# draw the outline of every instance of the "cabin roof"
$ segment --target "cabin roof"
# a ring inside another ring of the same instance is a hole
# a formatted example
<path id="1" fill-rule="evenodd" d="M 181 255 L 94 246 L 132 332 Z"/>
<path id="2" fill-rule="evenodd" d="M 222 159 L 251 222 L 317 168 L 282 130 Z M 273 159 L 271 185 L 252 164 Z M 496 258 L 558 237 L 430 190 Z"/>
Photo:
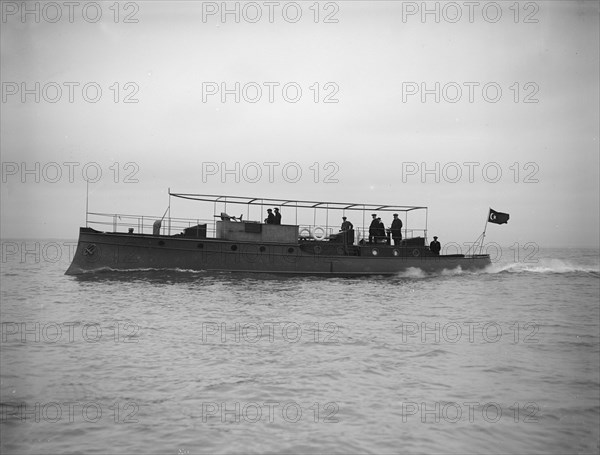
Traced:
<path id="1" fill-rule="evenodd" d="M 291 207 L 331 210 L 381 211 L 397 211 L 408 212 L 414 210 L 426 210 L 427 206 L 413 206 L 361 203 L 314 201 L 282 199 L 240 196 L 212 195 L 208 195 L 188 193 L 174 193 L 169 191 L 170 196 L 186 199 L 204 202 L 234 204 L 264 206 L 286 206 Z"/>

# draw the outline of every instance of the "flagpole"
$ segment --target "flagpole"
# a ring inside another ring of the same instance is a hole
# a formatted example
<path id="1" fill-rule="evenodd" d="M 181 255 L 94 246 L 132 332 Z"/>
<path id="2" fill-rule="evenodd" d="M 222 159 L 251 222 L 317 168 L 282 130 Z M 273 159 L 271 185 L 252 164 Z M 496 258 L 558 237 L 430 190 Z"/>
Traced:
<path id="1" fill-rule="evenodd" d="M 487 228 L 488 223 L 490 214 L 491 207 L 488 211 L 488 216 L 486 217 L 486 221 L 483 233 L 482 234 L 482 238 L 480 248 L 480 253 L 478 254 L 481 254 L 481 252 L 483 245 Z"/>

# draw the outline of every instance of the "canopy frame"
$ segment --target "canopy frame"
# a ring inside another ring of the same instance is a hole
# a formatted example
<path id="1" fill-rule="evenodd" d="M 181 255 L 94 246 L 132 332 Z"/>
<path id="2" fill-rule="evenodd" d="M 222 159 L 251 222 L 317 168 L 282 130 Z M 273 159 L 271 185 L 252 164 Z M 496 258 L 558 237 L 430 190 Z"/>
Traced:
<path id="1" fill-rule="evenodd" d="M 370 211 L 373 212 L 404 212 L 405 216 L 404 225 L 405 239 L 408 231 L 408 214 L 413 211 L 420 210 L 425 210 L 425 228 L 423 228 L 425 239 L 427 239 L 428 206 L 420 206 L 396 205 L 365 203 L 315 201 L 269 198 L 242 196 L 218 195 L 172 192 L 168 189 L 169 199 L 173 197 L 201 202 L 213 203 L 214 209 L 214 215 L 217 215 L 217 203 L 224 203 L 226 210 L 227 204 L 244 205 L 247 207 L 247 219 L 249 219 L 251 206 L 275 206 L 295 208 L 295 216 L 297 225 L 298 213 L 298 209 L 314 209 L 314 224 L 316 224 L 316 216 L 317 210 L 324 210 L 326 213 L 326 223 L 328 227 L 329 215 L 329 210 L 340 210 L 345 215 L 345 211 L 351 211 L 362 212 L 363 224 L 363 230 L 365 230 L 365 213 Z"/>

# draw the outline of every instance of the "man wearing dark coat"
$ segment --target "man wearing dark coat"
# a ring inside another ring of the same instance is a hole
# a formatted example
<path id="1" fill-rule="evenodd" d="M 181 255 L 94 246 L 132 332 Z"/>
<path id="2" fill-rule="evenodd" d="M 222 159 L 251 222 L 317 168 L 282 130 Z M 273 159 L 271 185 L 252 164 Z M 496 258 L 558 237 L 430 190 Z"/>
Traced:
<path id="1" fill-rule="evenodd" d="M 441 245 L 440 242 L 437 241 L 438 237 L 434 235 L 433 239 L 434 239 L 430 244 L 430 250 L 433 254 L 438 255 L 439 255 L 441 249 Z"/>
<path id="2" fill-rule="evenodd" d="M 348 231 L 352 229 L 353 229 L 353 224 L 349 221 L 347 221 L 347 217 L 343 216 L 343 218 L 342 216 L 343 222 L 341 226 L 341 231 Z"/>
<path id="3" fill-rule="evenodd" d="M 377 215 L 376 214 L 372 214 L 373 218 L 369 228 L 369 242 L 370 244 L 376 242 L 376 237 L 378 234 L 379 227 L 379 223 L 377 219 Z"/>
<path id="4" fill-rule="evenodd" d="M 272 209 L 267 209 L 268 215 L 264 222 L 267 224 L 275 224 L 275 217 L 272 212 Z"/>
<path id="5" fill-rule="evenodd" d="M 275 221 L 273 224 L 281 225 L 281 219 L 282 218 L 278 208 L 274 208 L 275 213 L 274 215 Z"/>
<path id="6" fill-rule="evenodd" d="M 342 239 L 344 244 L 354 244 L 354 237 L 353 224 L 349 221 L 348 221 L 346 216 L 342 216 L 343 221 L 340 230 Z"/>
<path id="7" fill-rule="evenodd" d="M 394 242 L 394 245 L 400 245 L 402 238 L 401 230 L 403 226 L 402 221 L 398 218 L 398 214 L 396 213 L 392 215 L 394 218 L 392 222 L 390 232 L 391 230 L 391 236 Z"/>

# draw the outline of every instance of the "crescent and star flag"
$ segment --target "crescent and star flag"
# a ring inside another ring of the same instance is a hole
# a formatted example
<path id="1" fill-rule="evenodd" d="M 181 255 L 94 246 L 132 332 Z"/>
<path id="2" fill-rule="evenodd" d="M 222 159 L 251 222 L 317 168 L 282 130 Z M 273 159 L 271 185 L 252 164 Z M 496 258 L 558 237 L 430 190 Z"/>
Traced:
<path id="1" fill-rule="evenodd" d="M 490 208 L 489 214 L 488 217 L 488 222 L 498 224 L 505 224 L 508 222 L 509 218 L 509 214 L 500 212 L 498 212 Z"/>

